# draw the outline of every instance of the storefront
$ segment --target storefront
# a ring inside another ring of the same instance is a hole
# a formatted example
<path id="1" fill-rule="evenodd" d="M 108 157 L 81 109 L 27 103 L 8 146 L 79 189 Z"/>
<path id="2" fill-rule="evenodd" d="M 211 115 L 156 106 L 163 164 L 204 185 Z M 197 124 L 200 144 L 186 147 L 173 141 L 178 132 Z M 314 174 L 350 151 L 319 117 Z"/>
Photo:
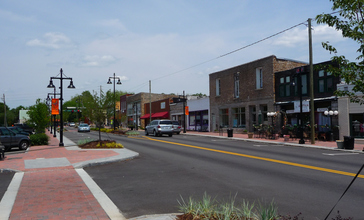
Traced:
<path id="1" fill-rule="evenodd" d="M 209 121 L 209 119 L 208 110 L 202 110 L 204 111 L 199 111 L 189 112 L 189 123 L 188 130 L 203 131 L 208 131 Z"/>

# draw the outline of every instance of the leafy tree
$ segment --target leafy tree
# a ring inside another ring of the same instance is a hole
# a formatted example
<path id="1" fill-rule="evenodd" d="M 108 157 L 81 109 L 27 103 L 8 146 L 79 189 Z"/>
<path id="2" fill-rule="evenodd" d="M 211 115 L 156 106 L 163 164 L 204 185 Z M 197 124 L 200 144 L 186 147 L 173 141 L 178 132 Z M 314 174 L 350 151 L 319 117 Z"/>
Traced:
<path id="1" fill-rule="evenodd" d="M 94 122 L 99 129 L 99 140 L 101 140 L 101 132 L 100 130 L 106 118 L 105 105 L 106 101 L 104 93 L 103 93 L 101 89 L 100 94 L 98 94 L 94 91 L 92 96 L 87 90 L 87 93 L 83 94 L 83 103 L 85 107 L 85 109 L 83 109 L 84 115 L 89 118 L 92 122 Z"/>
<path id="2" fill-rule="evenodd" d="M 340 96 L 348 96 L 352 102 L 355 102 L 360 104 L 364 104 L 364 97 L 357 94 L 364 93 L 364 16 L 364 0 L 331 0 L 333 3 L 332 11 L 340 10 L 336 13 L 326 14 L 321 14 L 316 16 L 316 20 L 319 24 L 323 23 L 335 28 L 337 30 L 342 31 L 343 37 L 353 39 L 358 45 L 356 62 L 350 61 L 344 56 L 338 56 L 336 48 L 328 42 L 322 42 L 323 48 L 336 55 L 331 58 L 336 65 L 330 65 L 327 69 L 335 75 L 339 76 L 348 84 L 353 85 L 353 91 L 337 91 L 336 94 Z M 339 13 L 339 16 L 335 15 Z"/>
<path id="3" fill-rule="evenodd" d="M 34 127 L 36 131 L 36 133 L 43 133 L 45 132 L 45 128 L 48 126 L 49 122 L 49 114 L 48 107 L 45 102 L 41 102 L 40 98 L 39 100 L 38 98 L 36 101 L 36 104 L 30 107 L 29 108 L 28 114 L 30 118 L 28 121 L 30 125 Z"/>

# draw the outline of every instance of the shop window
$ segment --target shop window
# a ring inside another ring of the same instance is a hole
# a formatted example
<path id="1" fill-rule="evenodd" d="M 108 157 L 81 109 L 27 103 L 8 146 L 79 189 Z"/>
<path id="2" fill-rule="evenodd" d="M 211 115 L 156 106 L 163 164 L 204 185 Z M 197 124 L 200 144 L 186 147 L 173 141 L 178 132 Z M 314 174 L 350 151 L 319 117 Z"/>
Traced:
<path id="1" fill-rule="evenodd" d="M 285 76 L 287 77 L 282 77 L 280 78 L 279 91 L 279 96 L 282 97 L 287 97 L 291 95 L 291 89 L 290 76 Z"/>
<path id="2" fill-rule="evenodd" d="M 356 138 L 364 138 L 364 114 L 350 114 L 351 132 L 351 136 L 355 137 Z"/>
<path id="3" fill-rule="evenodd" d="M 221 94 L 221 83 L 220 79 L 216 79 L 216 96 L 220 96 Z"/>
<path id="4" fill-rule="evenodd" d="M 240 73 L 238 71 L 235 75 L 234 73 L 234 96 L 235 98 L 239 98 L 239 77 Z"/>
<path id="5" fill-rule="evenodd" d="M 262 89 L 263 87 L 263 75 L 262 68 L 257 68 L 256 71 L 256 89 Z"/>
<path id="6" fill-rule="evenodd" d="M 318 92 L 321 93 L 329 92 L 333 92 L 334 87 L 333 82 L 333 77 L 331 72 L 325 72 L 324 70 L 320 70 L 318 73 L 318 78 L 319 76 L 318 83 Z"/>
<path id="7" fill-rule="evenodd" d="M 302 88 L 302 95 L 307 95 L 308 93 L 308 75 L 306 74 L 301 74 L 303 75 L 299 75 L 301 76 Z M 295 88 L 295 96 L 299 96 L 298 89 L 298 77 L 295 77 L 294 80 L 294 82 L 296 86 L 294 86 Z"/>
<path id="8" fill-rule="evenodd" d="M 220 126 L 223 127 L 228 127 L 229 125 L 229 109 L 221 109 L 219 110 Z"/>
<path id="9" fill-rule="evenodd" d="M 245 114 L 245 108 L 243 107 L 241 108 L 234 108 L 232 109 L 232 113 L 233 127 L 236 128 L 244 128 L 246 127 Z"/>

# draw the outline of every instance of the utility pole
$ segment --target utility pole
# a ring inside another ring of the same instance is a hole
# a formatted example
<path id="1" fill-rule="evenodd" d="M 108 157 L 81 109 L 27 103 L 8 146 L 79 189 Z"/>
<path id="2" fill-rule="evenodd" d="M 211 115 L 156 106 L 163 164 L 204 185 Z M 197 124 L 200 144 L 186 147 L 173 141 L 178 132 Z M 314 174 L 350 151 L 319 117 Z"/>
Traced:
<path id="1" fill-rule="evenodd" d="M 7 122 L 6 107 L 5 94 L 3 94 L 3 98 L 2 98 L 4 106 L 4 126 L 7 127 Z"/>
<path id="2" fill-rule="evenodd" d="M 150 117 L 149 124 L 152 120 L 152 116 L 151 118 L 152 114 L 152 108 L 151 104 L 152 100 L 151 95 L 151 80 L 149 80 L 149 119 Z M 147 126 L 146 124 L 145 126 Z"/>
<path id="3" fill-rule="evenodd" d="M 312 37 L 311 22 L 311 18 L 309 18 L 308 20 L 308 24 L 309 44 L 309 56 L 310 76 L 310 114 L 311 134 L 311 144 L 315 144 L 315 128 L 314 101 L 314 89 L 313 70 L 313 60 L 312 41 Z"/>
<path id="4" fill-rule="evenodd" d="M 183 128 L 183 133 L 186 133 L 186 114 L 185 109 L 186 101 L 183 101 L 183 122 L 184 120 L 183 124 L 184 130 Z M 185 99 L 185 91 L 183 91 L 183 99 Z"/>

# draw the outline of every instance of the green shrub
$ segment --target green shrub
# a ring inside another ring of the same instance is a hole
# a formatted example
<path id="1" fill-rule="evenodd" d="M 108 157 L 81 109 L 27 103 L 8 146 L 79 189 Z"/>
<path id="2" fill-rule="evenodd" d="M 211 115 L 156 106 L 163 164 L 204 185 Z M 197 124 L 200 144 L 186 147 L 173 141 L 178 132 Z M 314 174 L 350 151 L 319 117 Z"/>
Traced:
<path id="1" fill-rule="evenodd" d="M 44 133 L 38 133 L 40 134 L 35 134 L 30 136 L 31 144 L 33 146 L 44 145 L 48 145 L 49 137 Z"/>

